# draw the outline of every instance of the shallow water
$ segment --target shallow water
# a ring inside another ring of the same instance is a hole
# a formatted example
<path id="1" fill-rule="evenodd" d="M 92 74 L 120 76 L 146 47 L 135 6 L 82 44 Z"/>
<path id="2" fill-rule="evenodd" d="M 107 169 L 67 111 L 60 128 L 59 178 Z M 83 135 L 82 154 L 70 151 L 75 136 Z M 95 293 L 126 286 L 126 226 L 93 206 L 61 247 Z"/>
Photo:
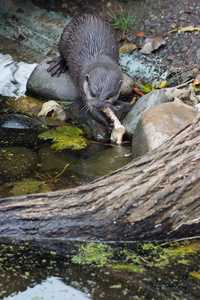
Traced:
<path id="1" fill-rule="evenodd" d="M 39 249 L 30 247 L 27 243 L 20 246 L 14 245 L 7 246 L 2 244 L 0 248 L 0 299 L 27 300 L 58 300 L 92 299 L 99 300 L 105 299 L 114 300 L 150 299 L 161 300 L 169 299 L 197 300 L 200 292 L 199 279 L 194 277 L 199 274 L 198 262 L 200 253 L 199 242 L 197 241 L 190 244 L 184 244 L 180 247 L 174 244 L 174 247 L 156 246 L 152 244 L 122 245 L 114 248 L 103 244 L 80 244 L 76 243 L 77 248 L 70 251 L 59 249 L 57 254 L 55 251 L 46 251 L 44 252 Z M 64 252 L 59 255 L 59 251 Z"/>

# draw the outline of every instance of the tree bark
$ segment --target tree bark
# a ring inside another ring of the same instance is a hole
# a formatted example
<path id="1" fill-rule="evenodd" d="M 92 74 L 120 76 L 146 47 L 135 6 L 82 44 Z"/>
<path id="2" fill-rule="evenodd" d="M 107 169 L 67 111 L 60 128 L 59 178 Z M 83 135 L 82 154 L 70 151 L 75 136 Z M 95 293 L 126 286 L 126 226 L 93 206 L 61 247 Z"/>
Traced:
<path id="1" fill-rule="evenodd" d="M 135 160 L 120 169 L 89 184 L 71 189 L 42 194 L 34 194 L 0 199 L 0 237 L 18 240 L 48 241 L 52 243 L 56 241 L 76 241 L 80 240 L 101 241 L 136 241 L 176 239 L 199 235 L 200 229 L 200 114 L 191 124 L 187 124 L 175 135 L 158 148 Z"/>

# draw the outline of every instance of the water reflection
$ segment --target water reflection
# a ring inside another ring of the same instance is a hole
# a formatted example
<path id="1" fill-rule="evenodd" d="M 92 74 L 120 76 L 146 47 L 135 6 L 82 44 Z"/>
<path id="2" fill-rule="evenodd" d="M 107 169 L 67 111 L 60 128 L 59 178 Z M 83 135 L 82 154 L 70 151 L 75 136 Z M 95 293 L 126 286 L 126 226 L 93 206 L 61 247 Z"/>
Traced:
<path id="1" fill-rule="evenodd" d="M 62 282 L 61 278 L 51 276 L 53 277 L 48 277 L 46 280 L 32 288 L 28 286 L 26 291 L 20 292 L 17 294 L 18 295 L 5 297 L 2 299 L 7 300 L 32 300 L 36 299 L 47 300 L 57 300 L 55 299 L 64 300 L 77 300 L 75 299 L 81 300 L 85 300 L 92 299 L 92 297 L 72 287 L 67 285 L 63 282 Z"/>
<path id="2" fill-rule="evenodd" d="M 30 64 L 22 62 L 15 62 L 10 54 L 4 55 L 0 53 L 0 71 L 1 69 L 0 76 L 0 94 L 6 96 L 14 96 L 24 94 L 26 90 L 26 86 L 27 80 L 30 75 L 37 64 Z"/>

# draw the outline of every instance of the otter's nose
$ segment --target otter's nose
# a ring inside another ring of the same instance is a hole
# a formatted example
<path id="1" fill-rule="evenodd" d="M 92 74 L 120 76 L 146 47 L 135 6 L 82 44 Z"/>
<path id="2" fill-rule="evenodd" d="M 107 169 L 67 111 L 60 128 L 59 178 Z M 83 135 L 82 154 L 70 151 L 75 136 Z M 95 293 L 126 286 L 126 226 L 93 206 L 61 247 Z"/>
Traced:
<path id="1" fill-rule="evenodd" d="M 99 109 L 100 110 L 104 108 L 105 106 L 105 104 L 100 101 L 99 101 L 96 103 L 95 104 L 96 109 Z"/>

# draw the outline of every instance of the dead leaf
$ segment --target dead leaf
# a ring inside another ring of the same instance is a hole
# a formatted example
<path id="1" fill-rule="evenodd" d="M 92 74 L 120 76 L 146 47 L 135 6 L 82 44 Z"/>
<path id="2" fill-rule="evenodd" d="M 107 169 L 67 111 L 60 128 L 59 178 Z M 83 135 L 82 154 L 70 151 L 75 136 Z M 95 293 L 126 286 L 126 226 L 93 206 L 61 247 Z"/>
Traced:
<path id="1" fill-rule="evenodd" d="M 38 112 L 38 116 L 49 116 L 51 118 L 58 119 L 62 121 L 64 121 L 66 120 L 66 116 L 65 112 L 58 103 L 53 100 L 48 100 L 50 101 L 45 102 L 42 107 L 39 113 Z"/>
<path id="2" fill-rule="evenodd" d="M 136 103 L 137 99 L 137 97 L 133 97 L 130 103 L 132 105 Z"/>
<path id="3" fill-rule="evenodd" d="M 133 44 L 128 44 L 120 47 L 119 51 L 119 55 L 121 55 L 133 50 L 134 50 L 138 48 L 136 44 L 132 43 Z"/>
<path id="4" fill-rule="evenodd" d="M 54 48 L 52 49 L 49 51 L 48 51 L 46 55 L 49 56 L 50 56 L 55 49 Z"/>
<path id="5" fill-rule="evenodd" d="M 179 89 L 175 87 L 169 88 L 165 88 L 163 89 L 169 101 L 174 101 L 175 98 L 178 98 L 183 101 L 189 100 L 190 101 L 194 104 L 198 104 L 199 102 L 199 100 L 194 91 L 192 84 L 189 84 L 189 88 L 187 89 Z"/>
<path id="6" fill-rule="evenodd" d="M 137 37 L 143 37 L 144 36 L 144 32 L 141 32 L 137 34 Z"/>
<path id="7" fill-rule="evenodd" d="M 151 54 L 154 50 L 158 49 L 158 48 L 166 43 L 165 40 L 159 37 L 154 37 L 156 38 L 146 38 L 144 42 L 144 44 L 141 50 L 140 51 L 141 53 L 146 54 Z"/>
<path id="8" fill-rule="evenodd" d="M 156 88 L 162 88 L 166 86 L 167 82 L 167 80 L 165 80 L 163 81 L 156 86 Z"/>
<path id="9" fill-rule="evenodd" d="M 130 36 L 128 35 L 122 35 L 124 36 L 120 36 L 118 40 L 118 42 L 125 41 L 125 40 L 128 41 L 130 40 Z"/>
<path id="10" fill-rule="evenodd" d="M 193 83 L 193 87 L 195 90 L 199 90 L 200 87 L 196 87 L 199 86 L 200 86 L 200 75 L 198 75 L 195 79 Z"/>
<path id="11" fill-rule="evenodd" d="M 195 31 L 200 31 L 200 28 L 199 27 L 187 26 L 188 27 L 183 27 L 179 29 L 180 32 Z"/>

